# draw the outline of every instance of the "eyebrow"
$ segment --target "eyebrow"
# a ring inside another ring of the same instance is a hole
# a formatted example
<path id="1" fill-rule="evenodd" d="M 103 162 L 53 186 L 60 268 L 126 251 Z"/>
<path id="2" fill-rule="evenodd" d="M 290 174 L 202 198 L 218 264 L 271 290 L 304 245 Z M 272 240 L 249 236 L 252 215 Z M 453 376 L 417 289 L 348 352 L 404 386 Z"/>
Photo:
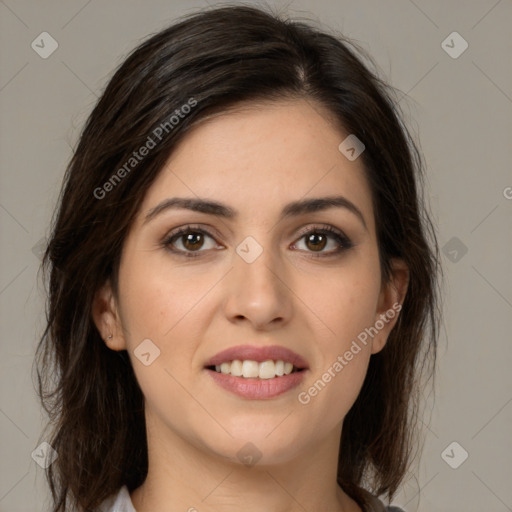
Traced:
<path id="1" fill-rule="evenodd" d="M 238 212 L 234 209 L 221 203 L 206 199 L 198 198 L 173 197 L 164 200 L 148 212 L 144 220 L 143 224 L 145 224 L 153 219 L 163 212 L 172 209 L 187 209 L 193 211 L 212 215 L 232 220 L 238 216 Z M 332 208 L 343 208 L 354 214 L 361 222 L 367 231 L 368 229 L 363 215 L 357 206 L 345 197 L 341 196 L 324 197 L 307 199 L 291 202 L 284 206 L 281 212 L 280 219 L 283 219 L 326 210 Z"/>

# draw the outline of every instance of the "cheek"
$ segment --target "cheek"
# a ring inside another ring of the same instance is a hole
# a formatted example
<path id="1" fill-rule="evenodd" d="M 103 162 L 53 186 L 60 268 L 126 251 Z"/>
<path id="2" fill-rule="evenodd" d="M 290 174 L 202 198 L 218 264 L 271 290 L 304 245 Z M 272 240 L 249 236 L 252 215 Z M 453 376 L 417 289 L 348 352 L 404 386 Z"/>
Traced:
<path id="1" fill-rule="evenodd" d="M 369 265 L 352 265 L 333 273 L 320 280 L 316 280 L 314 288 L 311 281 L 304 283 L 307 288 L 316 290 L 305 295 L 307 289 L 303 288 L 302 295 L 308 297 L 306 303 L 317 316 L 320 323 L 319 333 L 323 333 L 321 337 L 329 354 L 341 352 L 366 328 L 372 325 L 375 321 L 380 289 L 380 275 Z"/>
<path id="2" fill-rule="evenodd" d="M 174 317 L 175 305 L 177 301 L 177 293 L 165 288 L 159 280 L 153 280 L 150 276 L 134 273 L 124 280 L 124 285 L 120 291 L 122 301 L 121 306 L 122 320 L 128 335 L 127 343 L 131 346 L 137 343 L 140 338 L 149 338 L 157 340 L 161 340 L 165 333 L 170 330 L 175 322 Z"/>
<path id="3" fill-rule="evenodd" d="M 217 277 L 204 275 L 191 279 L 190 275 L 171 266 L 165 261 L 161 262 L 154 258 L 150 266 L 142 257 L 125 260 L 125 267 L 120 269 L 120 309 L 127 345 L 135 372 L 142 389 L 150 395 L 154 392 L 157 400 L 160 389 L 172 394 L 176 383 L 171 380 L 170 372 L 180 383 L 190 378 L 191 362 L 201 340 L 201 331 L 207 318 L 204 312 L 205 297 Z M 151 343 L 145 342 L 149 349 L 158 355 L 150 365 L 146 367 L 137 359 L 142 341 L 150 339 Z M 182 394 L 183 390 L 178 387 L 175 393 Z"/>
<path id="4" fill-rule="evenodd" d="M 151 409 L 162 415 L 167 413 L 169 404 L 181 411 L 184 419 L 190 408 L 190 398 L 181 385 L 190 369 L 190 361 L 196 348 L 191 341 L 194 335 L 189 331 L 193 325 L 194 307 L 206 291 L 193 286 L 176 272 L 171 276 L 168 269 L 157 264 L 148 265 L 134 259 L 126 261 L 126 266 L 120 268 L 120 312 L 126 338 L 126 345 L 130 356 L 137 381 Z M 149 353 L 145 361 L 143 355 Z"/>
<path id="5" fill-rule="evenodd" d="M 325 369 L 307 390 L 303 398 L 309 399 L 314 407 L 314 401 L 318 401 L 316 405 L 318 411 L 322 413 L 323 428 L 328 431 L 336 426 L 347 414 L 356 400 L 359 394 L 366 375 L 370 354 L 369 350 L 362 348 L 349 362 L 343 355 L 340 360 L 336 360 Z"/>
<path id="6" fill-rule="evenodd" d="M 380 289 L 380 275 L 373 259 L 371 263 L 352 265 L 340 270 L 336 275 L 332 274 L 320 283 L 321 287 L 316 287 L 317 292 L 310 294 L 307 302 L 318 316 L 323 327 L 317 330 L 316 342 L 319 350 L 317 364 L 311 368 L 311 377 L 301 390 L 303 394 L 299 401 L 307 407 L 311 407 L 310 412 L 315 411 L 322 414 L 326 429 L 334 427 L 347 413 L 357 398 L 365 378 L 371 353 L 371 345 L 368 338 L 364 338 L 365 329 L 374 325 Z"/>
<path id="7" fill-rule="evenodd" d="M 335 427 L 346 415 L 356 400 L 365 379 L 371 354 L 371 344 L 361 336 L 365 328 L 371 325 L 374 317 L 375 307 L 374 301 L 365 301 L 340 296 L 337 306 L 328 310 L 325 317 L 328 324 L 335 333 L 329 331 L 322 337 L 317 338 L 319 357 L 316 364 L 311 367 L 311 376 L 300 391 L 299 402 L 309 408 L 310 417 L 315 417 L 322 422 L 322 431 L 326 432 Z"/>
<path id="8" fill-rule="evenodd" d="M 171 272 L 172 268 L 169 263 L 155 258 L 151 260 L 153 264 L 148 264 L 143 255 L 138 258 L 134 257 L 126 261 L 126 265 L 120 269 L 120 284 L 121 308 L 123 316 L 123 323 L 127 326 L 131 342 L 136 342 L 137 337 L 153 337 L 161 342 L 167 340 L 179 326 L 180 322 L 190 314 L 207 290 L 210 283 L 206 280 L 198 280 L 191 282 L 182 272 L 175 270 Z"/>

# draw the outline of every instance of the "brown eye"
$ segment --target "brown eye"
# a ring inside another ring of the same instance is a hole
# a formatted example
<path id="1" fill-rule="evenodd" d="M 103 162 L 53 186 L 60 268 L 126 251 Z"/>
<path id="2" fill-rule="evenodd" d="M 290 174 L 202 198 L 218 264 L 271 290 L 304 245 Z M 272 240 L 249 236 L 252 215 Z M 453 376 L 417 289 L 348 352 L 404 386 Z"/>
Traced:
<path id="1" fill-rule="evenodd" d="M 326 227 L 309 229 L 307 232 L 303 232 L 301 238 L 295 244 L 294 248 L 298 248 L 308 253 L 314 257 L 326 257 L 333 256 L 353 247 L 354 245 L 350 239 L 343 233 L 327 225 Z M 306 248 L 296 247 L 303 243 Z"/>
<path id="2" fill-rule="evenodd" d="M 163 242 L 163 245 L 173 252 L 188 256 L 199 256 L 201 252 L 205 252 L 205 250 L 215 248 L 216 244 L 212 236 L 204 230 L 196 228 L 185 227 L 173 233 L 170 233 Z M 207 241 L 210 240 L 210 245 L 208 246 Z"/>
<path id="3" fill-rule="evenodd" d="M 201 248 L 204 242 L 204 238 L 202 233 L 197 232 L 193 232 L 186 235 L 181 235 L 185 249 L 193 251 Z"/>
<path id="4" fill-rule="evenodd" d="M 327 243 L 327 237 L 325 234 L 319 233 L 314 232 L 306 236 L 306 246 L 314 251 L 320 251 L 324 249 Z"/>

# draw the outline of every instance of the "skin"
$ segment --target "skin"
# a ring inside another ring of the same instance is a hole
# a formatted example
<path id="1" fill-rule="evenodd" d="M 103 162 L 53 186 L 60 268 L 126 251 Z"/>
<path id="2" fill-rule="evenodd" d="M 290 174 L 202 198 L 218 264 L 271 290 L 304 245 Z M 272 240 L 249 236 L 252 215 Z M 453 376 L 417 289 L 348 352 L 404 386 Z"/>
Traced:
<path id="1" fill-rule="evenodd" d="M 337 147 L 348 134 L 338 127 L 321 107 L 308 100 L 289 99 L 271 103 L 246 104 L 201 122 L 182 140 L 147 193 L 122 251 L 117 299 L 108 283 L 97 293 L 92 317 L 111 350 L 128 350 L 140 386 L 144 394 L 148 444 L 149 469 L 146 481 L 130 495 L 137 512 L 179 511 L 267 511 L 276 512 L 314 510 L 353 512 L 362 510 L 335 482 L 342 422 L 361 390 L 371 355 L 382 350 L 399 314 L 387 323 L 307 405 L 299 403 L 298 392 L 308 390 L 366 328 L 371 326 L 394 304 L 403 302 L 409 275 L 402 261 L 393 260 L 393 280 L 382 285 L 371 197 L 361 158 L 349 162 Z M 218 387 L 204 368 L 205 361 L 223 349 L 239 344 L 282 345 L 302 355 L 310 365 L 304 382 L 299 387 L 269 400 L 246 400 Z M 182 209 L 164 211 L 145 224 L 146 213 L 169 197 L 202 197 L 221 202 L 239 211 L 235 220 Z M 346 208 L 332 208 L 279 221 L 280 209 L 290 201 L 343 194 L 362 212 L 366 225 Z M 329 235 L 326 246 L 315 247 L 299 229 L 309 227 L 313 229 L 327 225 L 343 231 L 355 245 L 336 255 L 314 258 L 315 254 L 333 254 L 339 243 Z M 196 259 L 172 254 L 162 242 L 170 232 L 189 223 L 212 234 L 187 245 L 184 237 L 173 240 L 176 250 L 202 251 Z M 235 250 L 247 236 L 252 236 L 264 250 L 253 263 L 247 263 Z M 148 337 L 160 350 L 160 355 L 148 366 L 143 365 L 133 352 Z M 246 467 L 236 454 L 248 441 L 257 447 L 262 457 L 254 466 Z"/>

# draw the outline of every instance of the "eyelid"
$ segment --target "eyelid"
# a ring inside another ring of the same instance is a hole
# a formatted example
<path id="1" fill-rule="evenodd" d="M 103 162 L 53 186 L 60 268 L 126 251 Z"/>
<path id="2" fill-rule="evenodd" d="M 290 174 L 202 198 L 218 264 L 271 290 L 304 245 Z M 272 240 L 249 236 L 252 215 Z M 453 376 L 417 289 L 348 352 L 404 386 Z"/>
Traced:
<path id="1" fill-rule="evenodd" d="M 348 236 L 341 230 L 329 224 L 317 223 L 312 223 L 314 224 L 309 224 L 305 227 L 300 229 L 298 233 L 299 238 L 311 232 L 316 230 L 320 231 L 325 230 L 332 233 L 332 234 L 336 234 L 345 239 L 350 240 Z"/>
<path id="2" fill-rule="evenodd" d="M 222 238 L 221 233 L 217 229 L 210 225 L 206 224 L 190 223 L 192 224 L 187 224 L 174 228 L 170 230 L 164 235 L 163 240 L 164 242 L 177 235 L 183 232 L 193 231 L 194 232 L 196 231 L 207 235 L 213 238 Z"/>

